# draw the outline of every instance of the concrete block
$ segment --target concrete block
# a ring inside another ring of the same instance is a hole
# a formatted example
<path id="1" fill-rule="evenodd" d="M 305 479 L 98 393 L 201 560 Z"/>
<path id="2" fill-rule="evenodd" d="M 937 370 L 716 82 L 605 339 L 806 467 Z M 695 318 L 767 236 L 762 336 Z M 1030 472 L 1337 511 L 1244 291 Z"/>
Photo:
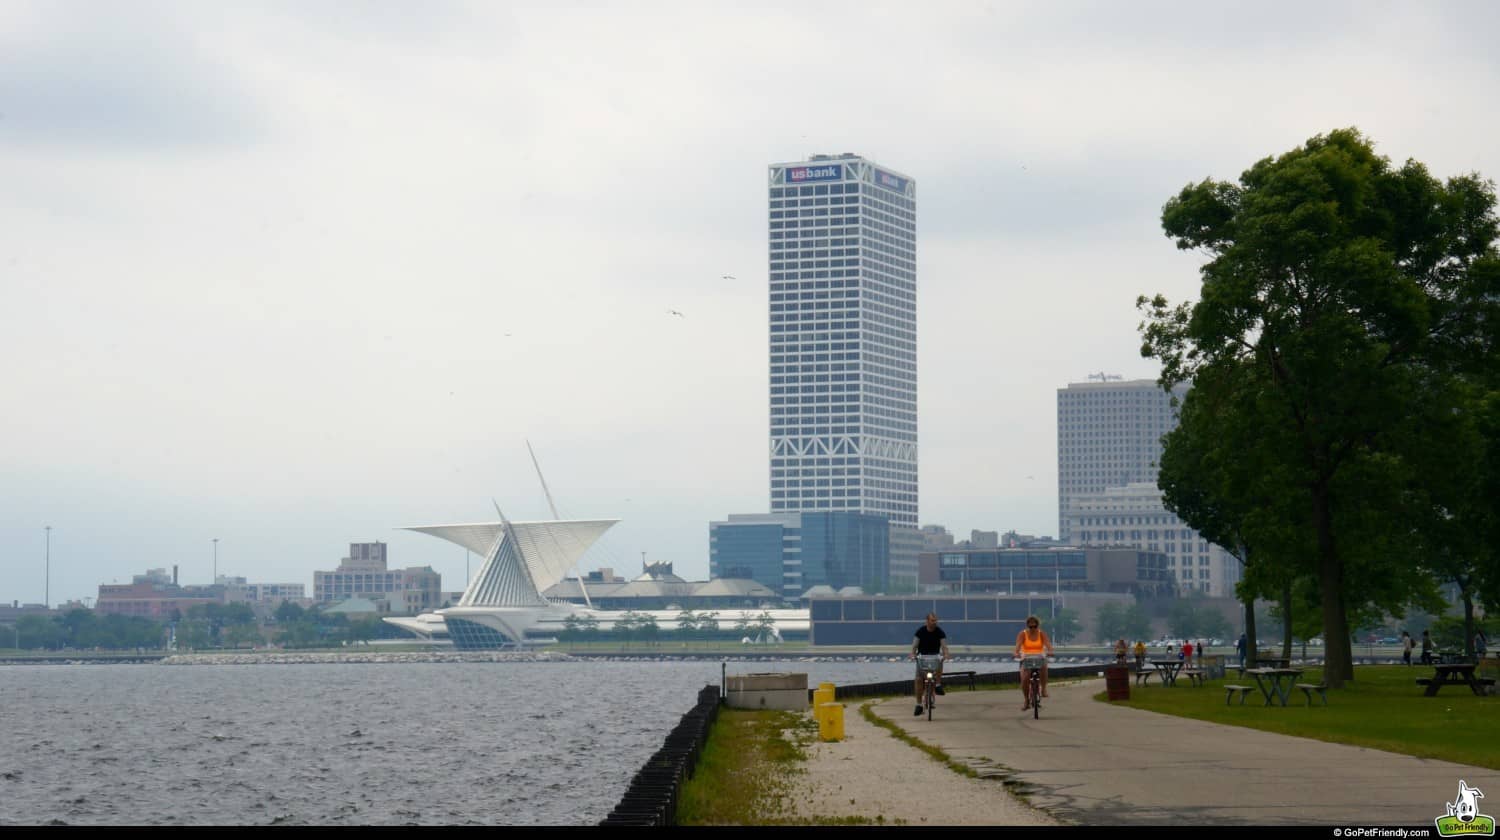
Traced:
<path id="1" fill-rule="evenodd" d="M 806 711 L 809 707 L 806 673 L 763 673 L 755 674 L 726 676 L 726 705 L 732 708 L 753 709 L 772 709 L 798 711 Z"/>

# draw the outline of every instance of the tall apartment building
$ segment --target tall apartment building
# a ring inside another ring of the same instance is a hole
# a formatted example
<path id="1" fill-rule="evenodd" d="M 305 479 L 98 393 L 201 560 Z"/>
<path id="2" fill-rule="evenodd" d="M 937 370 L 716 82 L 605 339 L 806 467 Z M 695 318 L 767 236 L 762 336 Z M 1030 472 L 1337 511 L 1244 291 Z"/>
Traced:
<path id="1" fill-rule="evenodd" d="M 1238 561 L 1222 549 L 1207 543 L 1164 508 L 1156 484 L 1163 436 L 1178 423 L 1171 399 L 1185 396 L 1189 386 L 1181 385 L 1168 395 L 1155 380 L 1120 381 L 1100 375 L 1099 380 L 1072 384 L 1058 390 L 1057 413 L 1059 516 L 1059 539 L 1074 545 L 1133 547 L 1167 553 L 1169 570 L 1182 590 L 1197 590 L 1213 595 L 1231 595 L 1239 576 Z"/>
<path id="2" fill-rule="evenodd" d="M 1059 539 L 1072 542 L 1066 513 L 1075 495 L 1098 493 L 1109 487 L 1122 487 L 1133 482 L 1155 482 L 1162 450 L 1161 437 L 1177 424 L 1170 397 L 1155 380 L 1105 381 L 1073 383 L 1057 391 Z M 1179 400 L 1188 389 L 1181 385 L 1173 393 Z"/>
<path id="3" fill-rule="evenodd" d="M 804 161 L 769 166 L 770 410 L 770 492 L 772 513 L 844 511 L 885 516 L 889 522 L 892 584 L 915 586 L 917 554 L 921 545 L 918 523 L 916 304 L 916 185 L 913 179 L 852 154 L 816 155 Z"/>

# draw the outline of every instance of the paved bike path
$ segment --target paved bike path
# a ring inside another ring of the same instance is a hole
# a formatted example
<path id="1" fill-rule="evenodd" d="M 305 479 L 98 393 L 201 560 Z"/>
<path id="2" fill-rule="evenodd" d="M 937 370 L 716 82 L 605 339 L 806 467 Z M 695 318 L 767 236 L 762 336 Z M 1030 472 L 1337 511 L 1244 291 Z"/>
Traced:
<path id="1" fill-rule="evenodd" d="M 958 761 L 1015 781 L 1030 803 L 1070 823 L 1089 825 L 1222 825 L 1431 826 L 1457 796 L 1460 779 L 1490 795 L 1479 801 L 1481 813 L 1500 814 L 1500 789 L 1500 771 L 1159 714 L 1091 699 L 1105 687 L 1098 679 L 1052 686 L 1039 720 L 1022 711 L 1019 690 L 976 691 L 953 687 L 939 701 L 933 721 L 913 716 L 910 697 L 878 702 L 872 710 L 919 740 L 940 748 Z M 1325 714 L 1326 708 L 1294 705 L 1274 710 L 1286 714 Z M 1470 737 L 1456 730 L 1454 738 Z"/>

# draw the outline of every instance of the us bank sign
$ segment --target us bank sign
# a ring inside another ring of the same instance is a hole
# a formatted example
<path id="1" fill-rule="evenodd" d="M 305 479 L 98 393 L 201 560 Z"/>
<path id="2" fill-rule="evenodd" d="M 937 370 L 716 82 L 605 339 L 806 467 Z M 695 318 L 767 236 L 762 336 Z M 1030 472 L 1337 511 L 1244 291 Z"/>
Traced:
<path id="1" fill-rule="evenodd" d="M 843 179 L 842 165 L 832 164 L 833 165 L 791 167 L 786 170 L 785 179 L 787 183 L 801 183 L 827 181 L 838 181 Z"/>

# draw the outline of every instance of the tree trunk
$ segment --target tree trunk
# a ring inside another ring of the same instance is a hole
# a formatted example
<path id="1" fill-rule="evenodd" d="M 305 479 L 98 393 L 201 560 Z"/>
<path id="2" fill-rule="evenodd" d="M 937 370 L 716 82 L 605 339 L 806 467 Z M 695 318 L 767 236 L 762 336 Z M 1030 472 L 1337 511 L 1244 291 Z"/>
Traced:
<path id="1" fill-rule="evenodd" d="M 1342 586 L 1342 566 L 1334 540 L 1329 492 L 1326 486 L 1313 487 L 1312 500 L 1314 521 L 1317 533 L 1318 553 L 1317 565 L 1322 602 L 1323 628 L 1325 661 L 1324 681 L 1331 688 L 1341 688 L 1345 681 L 1353 681 L 1351 639 L 1348 631 Z"/>
<path id="2" fill-rule="evenodd" d="M 1283 585 L 1281 595 L 1281 609 L 1283 620 L 1282 646 L 1281 657 L 1290 661 L 1292 654 L 1292 583 L 1289 577 Z"/>
<path id="3" fill-rule="evenodd" d="M 1467 580 L 1460 580 L 1459 582 L 1464 606 L 1464 638 L 1463 642 L 1466 659 L 1477 662 L 1474 646 L 1474 633 L 1473 629 L 1474 613 L 1472 596 L 1467 585 Z"/>
<path id="4" fill-rule="evenodd" d="M 1257 639 L 1254 604 L 1256 598 L 1252 595 L 1246 597 L 1244 602 L 1245 614 L 1245 634 L 1246 641 L 1245 664 L 1248 669 L 1258 667 L 1256 659 Z"/>

